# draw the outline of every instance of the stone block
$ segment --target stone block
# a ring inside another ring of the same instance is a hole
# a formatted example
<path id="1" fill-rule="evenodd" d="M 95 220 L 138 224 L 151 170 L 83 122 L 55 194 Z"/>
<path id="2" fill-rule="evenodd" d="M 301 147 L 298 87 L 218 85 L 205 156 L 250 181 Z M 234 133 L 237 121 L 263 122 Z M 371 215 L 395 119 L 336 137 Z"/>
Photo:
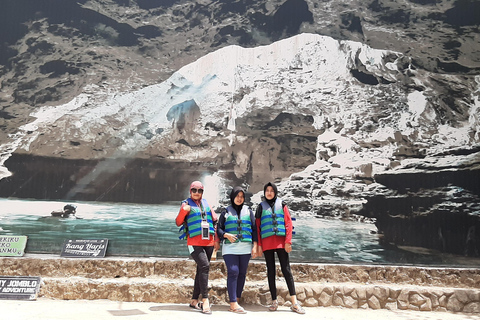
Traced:
<path id="1" fill-rule="evenodd" d="M 444 295 L 442 295 L 441 297 L 440 295 L 439 302 L 439 306 L 443 308 L 446 308 L 448 303 L 448 297 Z"/>
<path id="2" fill-rule="evenodd" d="M 257 305 L 262 304 L 260 298 L 261 295 L 253 288 L 245 288 L 242 294 L 242 298 L 241 298 L 243 303 L 248 304 Z M 227 299 L 226 302 L 228 302 Z"/>
<path id="3" fill-rule="evenodd" d="M 447 305 L 446 307 L 448 311 L 455 312 L 461 312 L 463 309 L 464 305 L 457 299 L 455 295 L 452 295 L 448 300 Z"/>
<path id="4" fill-rule="evenodd" d="M 344 307 L 343 294 L 342 296 L 341 292 L 335 292 L 332 299 L 332 304 L 335 306 L 339 306 Z"/>
<path id="5" fill-rule="evenodd" d="M 465 313 L 480 314 L 480 302 L 470 302 L 464 306 L 463 311 Z"/>
<path id="6" fill-rule="evenodd" d="M 400 301 L 404 302 L 408 302 L 409 300 L 410 291 L 407 289 L 402 289 L 398 296 L 397 300 Z"/>
<path id="7" fill-rule="evenodd" d="M 309 297 L 311 298 L 306 299 L 304 303 L 304 306 L 309 307 L 317 307 L 318 305 L 318 301 L 312 297 Z"/>
<path id="8" fill-rule="evenodd" d="M 270 295 L 268 293 L 268 297 L 267 298 L 267 293 L 259 293 L 258 296 L 260 303 L 260 304 L 265 305 L 267 305 L 268 301 L 268 299 Z"/>
<path id="9" fill-rule="evenodd" d="M 455 289 L 453 296 L 451 297 L 454 297 L 460 302 L 463 304 L 470 302 L 469 294 L 468 293 L 472 290 L 458 289 L 456 291 Z"/>
<path id="10" fill-rule="evenodd" d="M 409 301 L 411 305 L 415 305 L 415 306 L 419 307 L 425 303 L 427 299 L 422 295 L 418 293 L 414 293 L 409 297 Z"/>
<path id="11" fill-rule="evenodd" d="M 402 300 L 398 300 L 397 305 L 398 309 L 403 310 L 408 310 L 409 308 L 409 304 L 408 300 L 406 301 Z"/>
<path id="12" fill-rule="evenodd" d="M 397 303 L 395 302 L 387 302 L 385 305 L 385 309 L 390 310 L 395 310 L 399 309 L 397 307 Z"/>
<path id="13" fill-rule="evenodd" d="M 287 298 L 287 295 L 289 295 L 288 289 L 286 287 L 282 282 L 282 285 L 280 286 L 277 285 L 277 294 L 278 296 L 282 296 L 283 298 Z M 302 291 L 303 295 L 305 294 Z M 298 299 L 298 296 L 297 297 Z"/>
<path id="14" fill-rule="evenodd" d="M 367 283 L 370 278 L 369 274 L 364 270 L 360 269 L 355 272 L 355 277 L 356 275 L 357 280 L 363 283 Z"/>
<path id="15" fill-rule="evenodd" d="M 423 304 L 419 307 L 421 311 L 431 311 L 433 310 L 431 301 L 428 299 L 427 299 L 424 304 Z"/>
<path id="16" fill-rule="evenodd" d="M 409 309 L 415 311 L 420 311 L 420 308 L 417 306 L 413 305 L 409 305 Z"/>
<path id="17" fill-rule="evenodd" d="M 332 306 L 333 300 L 332 296 L 330 295 L 325 291 L 323 291 L 320 295 L 319 300 L 318 298 L 319 305 L 324 307 L 328 307 Z"/>
<path id="18" fill-rule="evenodd" d="M 329 295 L 331 296 L 331 294 L 332 296 L 335 289 L 335 287 L 331 286 L 326 286 L 323 288 L 323 292 L 324 292 Z"/>
<path id="19" fill-rule="evenodd" d="M 372 309 L 381 309 L 382 307 L 381 303 L 377 297 L 373 295 L 367 300 L 368 306 Z"/>
<path id="20" fill-rule="evenodd" d="M 351 293 L 356 289 L 352 286 L 343 286 L 341 287 L 341 291 L 345 296 L 347 295 L 351 295 Z"/>
<path id="21" fill-rule="evenodd" d="M 440 306 L 439 299 L 437 295 L 433 294 L 429 294 L 429 298 L 431 302 L 432 306 L 432 309 L 435 309 Z"/>
<path id="22" fill-rule="evenodd" d="M 401 289 L 400 288 L 396 288 L 392 287 L 390 288 L 389 289 L 389 297 L 394 300 L 398 300 L 396 299 L 398 298 L 401 291 Z"/>
<path id="23" fill-rule="evenodd" d="M 358 307 L 358 301 L 350 296 L 344 296 L 343 298 L 344 306 L 348 308 L 357 309 Z"/>
<path id="24" fill-rule="evenodd" d="M 357 300 L 359 299 L 358 294 L 356 288 L 354 288 L 354 290 L 350 293 L 350 297 L 351 297 L 356 300 Z"/>
<path id="25" fill-rule="evenodd" d="M 300 301 L 304 301 L 306 298 L 307 297 L 305 291 L 301 290 L 303 291 L 297 292 L 297 294 L 296 295 L 298 300 Z"/>
<path id="26" fill-rule="evenodd" d="M 314 297 L 314 293 L 312 288 L 308 287 L 305 287 L 304 290 L 305 294 L 307 298 L 311 298 Z"/>
<path id="27" fill-rule="evenodd" d="M 468 294 L 469 301 L 473 301 L 480 302 L 480 290 L 468 290 L 467 294 Z"/>
<path id="28" fill-rule="evenodd" d="M 389 296 L 389 289 L 385 287 L 381 286 L 375 286 L 373 289 L 372 294 L 377 297 L 380 301 L 386 301 Z"/>
<path id="29" fill-rule="evenodd" d="M 355 291 L 357 295 L 359 300 L 367 300 L 367 291 L 365 287 L 357 287 L 355 290 Z"/>
<path id="30" fill-rule="evenodd" d="M 324 285 L 316 284 L 312 284 L 311 289 L 315 298 L 318 298 L 323 290 L 324 289 Z"/>

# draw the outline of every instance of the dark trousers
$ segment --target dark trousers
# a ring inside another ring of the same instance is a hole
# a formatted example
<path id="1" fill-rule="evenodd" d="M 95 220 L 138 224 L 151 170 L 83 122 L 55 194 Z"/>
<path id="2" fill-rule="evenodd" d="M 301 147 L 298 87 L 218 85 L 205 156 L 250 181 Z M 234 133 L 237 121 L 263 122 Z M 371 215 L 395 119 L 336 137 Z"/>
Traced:
<path id="1" fill-rule="evenodd" d="M 237 297 L 240 298 L 244 287 L 248 265 L 249 261 L 251 257 L 251 254 L 238 255 L 232 254 L 223 255 L 223 258 L 227 267 L 227 288 L 230 302 L 237 302 Z"/>
<path id="2" fill-rule="evenodd" d="M 275 280 L 276 279 L 276 275 L 275 258 L 274 254 L 276 251 L 280 263 L 282 272 L 286 281 L 290 296 L 296 295 L 293 276 L 291 270 L 289 260 L 289 256 L 285 249 L 275 249 L 263 251 L 265 258 L 267 269 L 267 274 L 268 282 L 272 300 L 277 300 L 277 292 Z"/>
<path id="3" fill-rule="evenodd" d="M 197 301 L 201 293 L 203 299 L 208 298 L 208 283 L 209 273 L 210 261 L 214 248 L 213 246 L 193 246 L 193 251 L 191 255 L 195 262 L 197 266 L 195 279 L 194 284 L 194 288 L 192 298 Z"/>

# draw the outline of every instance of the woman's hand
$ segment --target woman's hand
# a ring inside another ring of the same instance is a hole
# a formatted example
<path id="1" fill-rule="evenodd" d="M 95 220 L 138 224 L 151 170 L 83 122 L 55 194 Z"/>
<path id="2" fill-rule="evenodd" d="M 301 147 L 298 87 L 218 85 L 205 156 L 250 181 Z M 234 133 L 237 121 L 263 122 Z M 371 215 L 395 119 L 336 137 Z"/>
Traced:
<path id="1" fill-rule="evenodd" d="M 226 238 L 232 243 L 233 243 L 237 240 L 237 236 L 229 233 L 225 233 L 224 236 L 224 238 Z"/>
<path id="2" fill-rule="evenodd" d="M 183 210 L 188 211 L 186 212 L 190 212 L 191 208 L 191 206 L 187 204 L 184 206 L 183 205 Z"/>
<path id="3" fill-rule="evenodd" d="M 286 243 L 285 246 L 285 250 L 288 254 L 289 253 L 292 251 L 292 245 L 290 243 Z"/>
<path id="4" fill-rule="evenodd" d="M 263 250 L 261 246 L 257 246 L 257 257 L 262 257 L 263 253 Z"/>
<path id="5" fill-rule="evenodd" d="M 252 247 L 251 255 L 252 259 L 255 259 L 258 255 L 257 250 L 257 246 L 255 243 Z"/>

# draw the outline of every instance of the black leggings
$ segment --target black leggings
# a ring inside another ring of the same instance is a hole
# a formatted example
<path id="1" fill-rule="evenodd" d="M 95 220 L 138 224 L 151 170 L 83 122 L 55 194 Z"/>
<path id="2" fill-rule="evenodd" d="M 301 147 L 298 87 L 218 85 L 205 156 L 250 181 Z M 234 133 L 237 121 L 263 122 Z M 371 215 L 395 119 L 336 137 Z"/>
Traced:
<path id="1" fill-rule="evenodd" d="M 196 274 L 194 284 L 194 288 L 192 296 L 192 300 L 198 300 L 200 293 L 203 299 L 208 298 L 208 283 L 209 273 L 210 261 L 214 248 L 213 246 L 193 246 L 193 251 L 191 255 L 197 265 Z"/>
<path id="2" fill-rule="evenodd" d="M 276 275 L 275 258 L 274 254 L 276 251 L 280 262 L 282 272 L 286 281 L 290 296 L 296 295 L 293 276 L 290 268 L 289 257 L 288 253 L 283 249 L 274 249 L 270 250 L 263 251 L 264 254 L 267 268 L 267 272 L 268 282 L 272 300 L 277 300 L 277 292 L 275 280 L 276 279 Z"/>

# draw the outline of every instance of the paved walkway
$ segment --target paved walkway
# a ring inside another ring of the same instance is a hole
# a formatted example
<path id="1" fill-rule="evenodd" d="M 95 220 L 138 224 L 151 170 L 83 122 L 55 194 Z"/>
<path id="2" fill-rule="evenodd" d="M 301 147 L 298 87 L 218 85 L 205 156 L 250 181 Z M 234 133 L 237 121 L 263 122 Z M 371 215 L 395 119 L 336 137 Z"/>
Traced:
<path id="1" fill-rule="evenodd" d="M 0 319 L 5 320 L 83 320 L 87 319 L 98 320 L 109 319 L 142 320 L 161 319 L 192 320 L 192 317 L 210 319 L 247 319 L 278 320 L 285 319 L 292 320 L 296 319 L 337 320 L 443 320 L 480 319 L 479 315 L 456 314 L 445 312 L 420 312 L 395 310 L 349 309 L 334 307 L 324 307 L 306 308 L 306 315 L 293 314 L 289 308 L 280 306 L 277 312 L 270 312 L 264 307 L 255 305 L 249 306 L 244 306 L 248 313 L 244 315 L 230 313 L 228 305 L 214 305 L 212 309 L 213 315 L 204 315 L 186 305 L 143 302 L 122 302 L 106 300 L 55 300 L 43 298 L 34 301 L 0 300 Z"/>

